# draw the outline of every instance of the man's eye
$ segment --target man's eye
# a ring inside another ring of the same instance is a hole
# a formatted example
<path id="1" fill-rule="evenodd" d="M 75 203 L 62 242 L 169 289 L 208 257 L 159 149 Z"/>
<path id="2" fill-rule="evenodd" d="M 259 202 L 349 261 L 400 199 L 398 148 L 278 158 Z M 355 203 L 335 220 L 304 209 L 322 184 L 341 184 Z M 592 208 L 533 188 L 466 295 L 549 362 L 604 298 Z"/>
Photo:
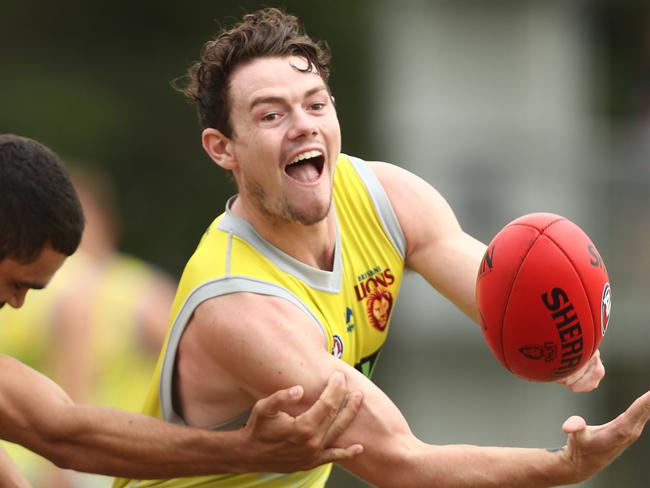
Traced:
<path id="1" fill-rule="evenodd" d="M 262 120 L 265 121 L 273 121 L 278 119 L 280 115 L 280 114 L 276 112 L 272 112 L 264 115 L 263 114 Z"/>
<path id="2" fill-rule="evenodd" d="M 319 111 L 323 110 L 326 106 L 327 105 L 323 102 L 318 102 L 311 105 L 312 110 Z"/>

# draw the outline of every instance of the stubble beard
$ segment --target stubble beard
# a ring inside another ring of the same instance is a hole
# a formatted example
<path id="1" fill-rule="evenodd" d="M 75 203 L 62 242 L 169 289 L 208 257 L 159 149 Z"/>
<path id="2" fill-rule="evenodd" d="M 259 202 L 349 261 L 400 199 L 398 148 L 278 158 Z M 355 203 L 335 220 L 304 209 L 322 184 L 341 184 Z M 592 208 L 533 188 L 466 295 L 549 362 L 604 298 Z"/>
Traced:
<path id="1" fill-rule="evenodd" d="M 323 207 L 316 208 L 311 211 L 305 211 L 296 207 L 290 203 L 284 194 L 274 207 L 266 194 L 262 186 L 256 182 L 251 182 L 247 184 L 247 189 L 256 207 L 260 212 L 271 220 L 278 219 L 285 222 L 298 223 L 309 226 L 319 223 L 328 215 L 332 202 L 332 191 L 330 188 L 330 193 L 327 204 Z"/>

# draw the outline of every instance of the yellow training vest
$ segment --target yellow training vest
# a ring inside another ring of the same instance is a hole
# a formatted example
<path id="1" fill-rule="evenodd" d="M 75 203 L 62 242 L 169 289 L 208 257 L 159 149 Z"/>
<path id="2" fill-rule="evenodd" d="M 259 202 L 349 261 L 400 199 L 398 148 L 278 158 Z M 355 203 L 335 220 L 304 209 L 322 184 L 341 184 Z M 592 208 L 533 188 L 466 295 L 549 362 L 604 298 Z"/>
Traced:
<path id="1" fill-rule="evenodd" d="M 399 292 L 404 266 L 405 240 L 385 191 L 367 164 L 360 159 L 342 155 L 338 159 L 334 182 L 334 206 L 337 222 L 337 235 L 333 271 L 325 271 L 311 267 L 289 256 L 263 239 L 250 225 L 227 210 L 211 224 L 184 270 L 172 311 L 172 323 L 156 371 L 144 413 L 176 423 L 185 424 L 173 409 L 173 375 L 176 353 L 182 334 L 196 307 L 206 299 L 234 292 L 250 292 L 280 297 L 287 300 L 305 312 L 323 332 L 324 348 L 370 377 L 378 355 L 385 341 L 391 313 Z M 158 481 L 116 480 L 114 487 L 273 487 L 292 488 L 323 487 L 332 469 L 330 464 L 308 471 L 286 474 L 268 473 L 234 474 L 195 477 Z M 227 428 L 243 426 L 249 412 L 243 412 L 238 424 L 229 421 Z"/>

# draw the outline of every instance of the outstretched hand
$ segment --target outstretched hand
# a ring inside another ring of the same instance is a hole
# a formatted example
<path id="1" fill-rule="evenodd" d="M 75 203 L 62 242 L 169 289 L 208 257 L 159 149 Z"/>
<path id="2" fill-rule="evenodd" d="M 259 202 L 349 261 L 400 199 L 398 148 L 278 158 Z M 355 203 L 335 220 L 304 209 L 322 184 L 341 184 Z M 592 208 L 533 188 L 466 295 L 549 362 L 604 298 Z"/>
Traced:
<path id="1" fill-rule="evenodd" d="M 295 386 L 275 393 L 257 402 L 245 427 L 243 429 L 252 447 L 249 452 L 254 471 L 290 472 L 309 469 L 322 464 L 350 459 L 361 453 L 364 448 L 359 444 L 354 444 L 345 448 L 336 448 L 330 447 L 354 419 L 360 408 L 362 397 L 361 392 L 348 393 L 344 375 L 338 372 L 333 374 L 319 399 L 306 412 L 294 417 L 283 410 L 299 402 L 305 392 L 301 386 Z"/>
<path id="2" fill-rule="evenodd" d="M 638 439 L 650 417 L 650 390 L 635 400 L 627 410 L 611 421 L 605 424 L 597 426 L 588 426 L 583 418 L 578 416 L 572 416 L 563 423 L 563 431 L 568 434 L 568 442 L 563 454 L 577 477 L 576 482 L 583 481 L 601 470 L 609 464 L 634 442 Z"/>
<path id="3" fill-rule="evenodd" d="M 598 387 L 605 374 L 605 369 L 600 357 L 600 353 L 597 349 L 596 351 L 585 365 L 579 370 L 570 375 L 558 380 L 557 383 L 563 385 L 573 392 L 588 392 L 593 390 Z"/>

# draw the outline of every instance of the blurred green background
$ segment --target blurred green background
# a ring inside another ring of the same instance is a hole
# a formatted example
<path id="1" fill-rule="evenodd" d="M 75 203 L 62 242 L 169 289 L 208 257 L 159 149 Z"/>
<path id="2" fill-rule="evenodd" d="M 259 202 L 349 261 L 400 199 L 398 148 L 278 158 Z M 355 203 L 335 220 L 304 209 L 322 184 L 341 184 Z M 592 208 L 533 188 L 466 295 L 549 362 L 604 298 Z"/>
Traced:
<path id="1" fill-rule="evenodd" d="M 614 318 L 602 349 L 608 376 L 596 393 L 573 395 L 556 386 L 525 383 L 504 372 L 492 358 L 477 330 L 412 276 L 406 284 L 375 379 L 403 411 L 417 435 L 432 443 L 552 446 L 562 443 L 561 421 L 578 412 L 595 424 L 613 417 L 649 386 L 647 316 L 650 258 L 650 8 L 646 0 L 531 0 L 457 1 L 393 0 L 270 1 L 108 2 L 3 0 L 0 11 L 0 131 L 30 136 L 54 148 L 69 164 L 99 166 L 114 178 L 123 223 L 121 249 L 154 262 L 177 277 L 205 227 L 235 190 L 223 173 L 202 152 L 195 112 L 169 85 L 197 58 L 202 43 L 224 26 L 262 5 L 282 6 L 302 19 L 311 37 L 328 40 L 334 56 L 331 84 L 341 121 L 344 151 L 365 158 L 397 162 L 428 179 L 448 198 L 468 232 L 487 242 L 508 220 L 533 210 L 555 211 L 575 220 L 593 237 L 607 263 L 613 284 Z M 646 436 L 604 473 L 583 487 L 647 487 L 650 444 Z M 337 471 L 329 486 L 365 486 Z"/>

